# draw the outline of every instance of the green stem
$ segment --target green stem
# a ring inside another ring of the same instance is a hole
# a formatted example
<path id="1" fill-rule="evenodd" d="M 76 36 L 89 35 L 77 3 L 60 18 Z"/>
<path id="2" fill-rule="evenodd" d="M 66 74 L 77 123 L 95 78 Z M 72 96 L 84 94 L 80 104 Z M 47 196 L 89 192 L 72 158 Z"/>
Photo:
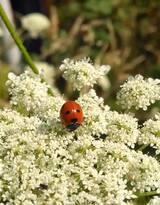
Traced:
<path id="1" fill-rule="evenodd" d="M 138 197 L 152 196 L 155 195 L 160 195 L 160 193 L 158 193 L 155 191 L 152 191 L 148 192 L 137 192 L 134 194 Z"/>
<path id="2" fill-rule="evenodd" d="M 23 44 L 22 40 L 20 38 L 14 28 L 10 22 L 10 21 L 7 16 L 7 15 L 2 6 L 0 2 L 0 15 L 9 32 L 17 45 L 23 55 L 23 56 L 25 60 L 28 64 L 32 70 L 35 74 L 39 74 L 39 71 L 33 62 L 31 57 L 30 56 L 28 52 Z M 51 88 L 48 88 L 48 93 L 53 96 L 53 92 L 52 92 Z M 42 82 L 44 82 L 44 79 L 42 79 Z"/>
<path id="3" fill-rule="evenodd" d="M 24 46 L 22 41 L 18 35 L 14 28 L 10 22 L 6 14 L 6 13 L 3 8 L 1 4 L 0 5 L 0 15 L 3 21 L 6 26 L 12 37 L 16 43 L 18 47 L 23 55 L 24 58 L 35 74 L 39 74 L 39 71 L 34 64 L 29 54 Z"/>
<path id="4" fill-rule="evenodd" d="M 138 147 L 138 151 L 142 151 L 149 145 L 142 145 L 139 149 Z"/>

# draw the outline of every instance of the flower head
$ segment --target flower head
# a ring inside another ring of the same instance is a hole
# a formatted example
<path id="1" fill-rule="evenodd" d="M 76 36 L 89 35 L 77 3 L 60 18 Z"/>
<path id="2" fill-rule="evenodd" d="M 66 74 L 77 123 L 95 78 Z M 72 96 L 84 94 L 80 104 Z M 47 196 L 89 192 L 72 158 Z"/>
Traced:
<path id="1" fill-rule="evenodd" d="M 159 162 L 154 158 L 150 156 L 146 155 L 141 152 L 137 152 L 133 151 L 127 154 L 127 159 L 129 163 L 129 171 L 127 174 L 128 182 L 133 188 L 133 190 L 134 192 L 139 191 L 143 193 L 144 192 L 156 191 L 158 194 L 160 191 L 160 171 L 159 173 L 160 166 Z"/>
<path id="2" fill-rule="evenodd" d="M 130 114 L 119 113 L 115 111 L 110 111 L 109 106 L 105 105 L 103 98 L 97 96 L 96 92 L 92 89 L 87 93 L 82 93 L 77 100 L 82 107 L 84 114 L 84 121 L 80 127 L 73 132 L 68 132 L 60 122 L 59 116 L 59 112 L 64 100 L 57 91 L 53 88 L 53 96 L 48 95 L 48 85 L 38 76 L 29 70 L 19 76 L 12 73 L 9 74 L 9 79 L 7 83 L 11 99 L 11 109 L 0 110 L 0 200 L 1 204 L 31 205 L 32 204 L 44 205 L 59 204 L 79 204 L 84 205 L 88 204 L 103 205 L 137 205 L 135 199 L 140 191 L 144 194 L 148 192 L 160 193 L 160 164 L 158 160 L 155 156 L 151 156 L 135 149 L 135 145 L 137 141 L 143 143 L 154 144 L 154 148 L 158 149 L 159 125 L 160 115 L 157 114 L 155 120 L 147 120 L 141 129 L 138 125 L 138 120 Z M 90 79 L 89 86 L 92 86 L 97 79 L 94 73 L 99 72 L 97 75 L 102 76 L 101 69 L 96 70 L 87 62 L 78 61 L 72 62 L 66 71 L 68 81 L 70 78 L 76 86 L 76 79 L 78 79 L 78 84 L 77 89 L 81 89 L 86 79 Z M 75 68 L 83 65 L 88 68 L 80 68 L 83 77 L 82 84 L 79 80 L 80 72 L 73 72 Z M 93 69 L 89 78 L 89 71 L 85 80 L 83 71 L 87 69 Z"/>
<path id="3" fill-rule="evenodd" d="M 82 106 L 84 113 L 84 121 L 83 125 L 80 130 L 81 131 L 84 133 L 84 132 L 91 133 L 98 136 L 101 134 L 107 133 L 106 132 L 106 128 L 107 124 L 106 117 L 106 112 L 110 110 L 109 106 L 105 106 L 104 103 L 103 98 L 97 96 L 96 92 L 92 89 L 88 92 L 88 93 L 83 95 L 78 98 L 78 101 Z"/>
<path id="4" fill-rule="evenodd" d="M 121 89 L 117 95 L 117 98 L 120 105 L 125 109 L 129 109 L 132 107 L 136 108 L 134 109 L 138 109 L 142 108 L 143 110 L 147 110 L 147 107 L 154 103 L 156 100 L 160 100 L 160 80 L 156 79 L 157 80 L 150 79 L 152 78 L 144 79 L 142 75 L 137 75 L 134 77 L 129 77 L 127 82 L 122 85 L 121 88 Z"/>
<path id="5" fill-rule="evenodd" d="M 107 135 L 108 135 L 107 139 L 117 142 L 122 142 L 128 145 L 129 146 L 134 147 L 134 146 L 137 141 L 139 135 L 138 124 L 137 119 L 128 114 L 120 114 L 116 112 L 108 112 L 106 115 L 106 121 L 108 122 L 107 129 Z"/>
<path id="6" fill-rule="evenodd" d="M 65 79 L 69 81 L 72 85 L 74 90 L 75 89 L 80 90 L 85 86 L 91 86 L 91 88 L 101 76 L 103 76 L 109 72 L 110 68 L 110 66 L 106 65 L 108 66 L 102 65 L 103 66 L 95 65 L 95 66 L 91 64 L 89 59 L 85 59 L 77 61 L 76 61 L 69 59 L 65 59 L 60 67 L 60 70 L 63 71 L 63 75 Z"/>
<path id="7" fill-rule="evenodd" d="M 50 26 L 50 22 L 48 18 L 44 15 L 40 13 L 31 13 L 26 15 L 21 18 L 22 27 L 27 30 L 32 38 L 37 38 L 37 37 L 42 35 L 49 27 Z"/>
<path id="8" fill-rule="evenodd" d="M 48 93 L 48 86 L 45 82 L 41 82 L 41 78 L 33 73 L 32 71 L 28 70 L 27 71 L 19 76 L 17 76 L 13 73 L 9 73 L 8 77 L 9 79 L 7 82 L 9 93 L 11 96 L 11 104 L 20 112 L 24 114 L 24 113 L 28 115 L 38 115 L 39 117 L 48 118 L 59 118 L 58 111 L 60 109 L 61 103 L 57 103 L 61 97 L 59 96 L 58 98 L 57 94 L 58 95 L 57 91 L 53 89 L 53 93 L 54 93 L 56 97 L 49 96 Z M 63 103 L 63 100 L 60 101 Z M 52 113 L 55 112 L 54 114 Z"/>
<path id="9" fill-rule="evenodd" d="M 142 144 L 149 145 L 156 149 L 156 153 L 159 154 L 160 152 L 160 113 L 159 115 L 157 114 L 154 119 L 150 119 L 145 122 L 144 123 L 142 128 L 141 129 L 141 133 L 138 140 L 139 144 Z"/>

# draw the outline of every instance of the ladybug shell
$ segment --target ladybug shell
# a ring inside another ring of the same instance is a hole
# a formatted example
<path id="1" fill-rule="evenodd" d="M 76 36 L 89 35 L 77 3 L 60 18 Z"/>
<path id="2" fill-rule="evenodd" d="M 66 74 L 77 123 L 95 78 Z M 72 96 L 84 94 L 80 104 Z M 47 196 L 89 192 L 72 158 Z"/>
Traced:
<path id="1" fill-rule="evenodd" d="M 80 105 L 74 101 L 69 101 L 65 102 L 61 108 L 60 112 L 60 116 L 62 124 L 65 125 L 68 130 L 72 131 L 78 128 L 77 127 L 82 124 L 83 120 L 83 113 L 82 109 Z"/>

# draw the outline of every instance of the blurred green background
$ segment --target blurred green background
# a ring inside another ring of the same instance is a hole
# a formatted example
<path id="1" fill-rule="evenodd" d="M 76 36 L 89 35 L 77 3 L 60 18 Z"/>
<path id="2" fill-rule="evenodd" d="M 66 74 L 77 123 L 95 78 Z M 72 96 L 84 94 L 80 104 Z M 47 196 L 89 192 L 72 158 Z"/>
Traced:
<path id="1" fill-rule="evenodd" d="M 25 0 L 23 1 L 14 0 L 10 1 L 12 8 L 13 16 L 17 29 L 27 48 L 35 61 L 42 61 L 54 65 L 54 78 L 53 85 L 55 86 L 70 99 L 75 99 L 77 95 L 72 90 L 67 82 L 63 78 L 58 70 L 58 68 L 64 58 L 76 58 L 90 57 L 93 63 L 103 64 L 107 64 L 111 65 L 111 70 L 105 82 L 102 82 L 95 86 L 98 95 L 104 97 L 106 103 L 115 109 L 119 110 L 115 102 L 116 94 L 120 85 L 127 79 L 128 75 L 135 75 L 139 73 L 146 77 L 160 78 L 160 28 L 159 24 L 160 20 L 160 0 L 52 0 L 40 1 L 36 0 L 32 1 Z M 45 37 L 39 37 L 35 39 L 30 38 L 25 31 L 22 30 L 20 21 L 22 16 L 34 12 L 39 12 L 44 14 L 50 19 L 51 25 Z M 8 62 L 6 57 L 8 50 L 2 43 L 0 49 L 1 53 L 0 72 L 0 106 L 3 107 L 8 101 L 8 97 L 5 82 L 9 70 L 13 70 L 18 73 L 23 72 L 23 59 L 20 60 L 20 64 L 14 67 Z M 160 105 L 157 102 L 150 110 L 159 109 Z"/>

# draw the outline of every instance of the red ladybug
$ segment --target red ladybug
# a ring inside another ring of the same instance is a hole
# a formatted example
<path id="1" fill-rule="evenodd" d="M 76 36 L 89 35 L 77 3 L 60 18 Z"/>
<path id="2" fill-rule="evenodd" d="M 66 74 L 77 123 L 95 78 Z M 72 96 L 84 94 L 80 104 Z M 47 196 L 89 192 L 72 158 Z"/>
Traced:
<path id="1" fill-rule="evenodd" d="M 83 112 L 81 106 L 77 103 L 74 101 L 68 101 L 66 102 L 65 102 L 61 108 L 60 112 L 60 116 L 62 124 L 64 124 L 69 131 L 73 131 L 79 127 L 82 123 L 84 118 L 83 116 Z"/>

